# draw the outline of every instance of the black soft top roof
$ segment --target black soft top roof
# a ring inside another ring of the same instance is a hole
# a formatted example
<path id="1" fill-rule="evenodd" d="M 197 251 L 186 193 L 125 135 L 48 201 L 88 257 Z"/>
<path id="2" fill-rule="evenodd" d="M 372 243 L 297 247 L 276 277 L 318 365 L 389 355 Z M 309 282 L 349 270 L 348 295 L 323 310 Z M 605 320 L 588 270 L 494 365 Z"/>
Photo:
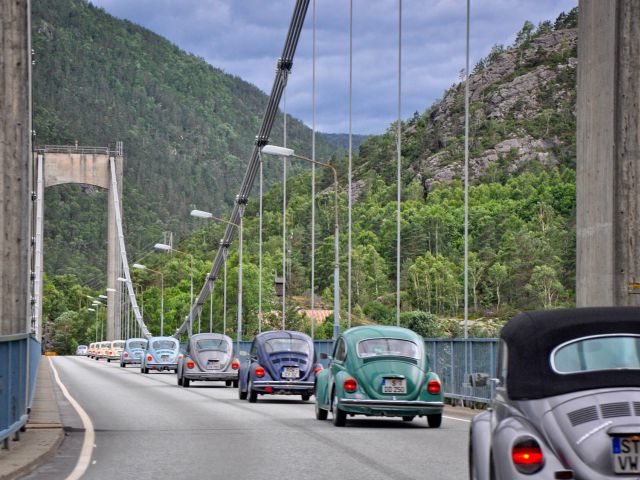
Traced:
<path id="1" fill-rule="evenodd" d="M 551 310 L 526 312 L 510 319 L 501 332 L 501 339 L 506 342 L 508 349 L 507 393 L 511 399 L 537 399 L 587 389 L 617 387 L 640 387 L 640 370 L 614 370 L 560 375 L 551 369 L 550 355 L 554 348 L 570 340 L 593 335 L 623 333 L 640 335 L 640 307 L 593 307 L 586 308 Z"/>

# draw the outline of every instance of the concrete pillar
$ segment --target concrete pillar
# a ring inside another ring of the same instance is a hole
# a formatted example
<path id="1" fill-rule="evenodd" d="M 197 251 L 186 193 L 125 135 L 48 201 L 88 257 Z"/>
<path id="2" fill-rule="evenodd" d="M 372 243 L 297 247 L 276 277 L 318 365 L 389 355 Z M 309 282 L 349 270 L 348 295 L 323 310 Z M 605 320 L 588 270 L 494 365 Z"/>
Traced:
<path id="1" fill-rule="evenodd" d="M 31 240 L 32 178 L 31 143 L 31 80 L 30 5 L 28 0 L 15 0 L 10 2 L 0 1 L 0 109 L 2 116 L 0 125 L 0 335 L 5 335 L 28 332 L 31 328 L 31 284 L 30 277 L 31 263 L 30 246 Z"/>
<path id="2" fill-rule="evenodd" d="M 122 273 L 122 266 L 116 222 L 113 194 L 111 189 L 108 194 L 108 244 L 107 287 L 116 291 L 107 291 L 107 321 L 106 336 L 107 340 L 121 339 L 121 292 L 120 283 L 117 279 Z M 118 188 L 120 212 L 122 212 L 123 167 L 123 155 L 115 155 L 114 157 L 116 168 L 116 177 Z"/>
<path id="3" fill-rule="evenodd" d="M 640 305 L 640 289 L 631 288 L 634 283 L 640 283 L 640 44 L 640 2 L 636 0 L 580 0 L 579 7 L 577 112 L 577 229 L 576 300 L 577 306 L 616 305 Z"/>

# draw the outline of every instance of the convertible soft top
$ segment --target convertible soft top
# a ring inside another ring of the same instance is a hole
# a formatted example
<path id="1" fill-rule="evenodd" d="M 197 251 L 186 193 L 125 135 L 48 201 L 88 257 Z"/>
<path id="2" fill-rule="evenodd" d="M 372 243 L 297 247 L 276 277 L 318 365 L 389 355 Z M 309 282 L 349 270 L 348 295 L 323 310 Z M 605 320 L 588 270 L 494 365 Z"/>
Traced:
<path id="1" fill-rule="evenodd" d="M 511 318 L 502 330 L 501 337 L 507 344 L 508 354 L 507 392 L 510 399 L 519 400 L 543 398 L 581 390 L 616 387 L 640 387 L 640 370 L 610 370 L 599 372 L 584 372 L 560 375 L 552 370 L 549 357 L 554 348 L 570 340 L 595 335 L 624 333 L 640 335 L 640 307 L 594 307 L 590 308 L 564 309 L 526 312 Z"/>

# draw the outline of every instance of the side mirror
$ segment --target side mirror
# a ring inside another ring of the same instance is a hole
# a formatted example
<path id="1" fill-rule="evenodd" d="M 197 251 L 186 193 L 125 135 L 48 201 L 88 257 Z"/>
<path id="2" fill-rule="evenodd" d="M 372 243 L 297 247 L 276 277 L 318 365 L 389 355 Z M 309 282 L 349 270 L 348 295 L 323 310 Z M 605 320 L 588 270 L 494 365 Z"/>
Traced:
<path id="1" fill-rule="evenodd" d="M 472 387 L 486 387 L 489 382 L 489 375 L 485 373 L 471 373 L 469 376 L 469 382 Z"/>

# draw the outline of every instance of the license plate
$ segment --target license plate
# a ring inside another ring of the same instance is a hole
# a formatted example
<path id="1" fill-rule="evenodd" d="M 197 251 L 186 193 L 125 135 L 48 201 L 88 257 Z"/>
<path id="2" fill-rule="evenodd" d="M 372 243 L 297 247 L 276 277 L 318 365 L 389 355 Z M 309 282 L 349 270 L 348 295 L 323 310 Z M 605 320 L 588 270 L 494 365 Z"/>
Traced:
<path id="1" fill-rule="evenodd" d="M 407 389 L 406 386 L 406 379 L 388 378 L 384 378 L 382 381 L 382 393 L 399 394 L 405 394 Z"/>
<path id="2" fill-rule="evenodd" d="M 299 378 L 300 374 L 300 371 L 298 367 L 283 367 L 282 374 L 282 378 L 286 378 L 295 379 Z"/>
<path id="3" fill-rule="evenodd" d="M 134 355 L 136 358 L 140 358 L 141 356 L 141 352 L 135 352 Z"/>
<path id="4" fill-rule="evenodd" d="M 220 367 L 220 361 L 218 360 L 208 360 L 207 365 L 207 369 L 219 369 Z"/>
<path id="5" fill-rule="evenodd" d="M 161 359 L 164 362 L 168 362 L 170 357 L 168 356 L 170 355 L 163 355 L 162 354 Z"/>
<path id="6" fill-rule="evenodd" d="M 635 474 L 640 473 L 640 435 L 634 435 L 626 437 L 612 437 L 612 455 L 614 466 L 614 472 L 621 474 Z"/>

